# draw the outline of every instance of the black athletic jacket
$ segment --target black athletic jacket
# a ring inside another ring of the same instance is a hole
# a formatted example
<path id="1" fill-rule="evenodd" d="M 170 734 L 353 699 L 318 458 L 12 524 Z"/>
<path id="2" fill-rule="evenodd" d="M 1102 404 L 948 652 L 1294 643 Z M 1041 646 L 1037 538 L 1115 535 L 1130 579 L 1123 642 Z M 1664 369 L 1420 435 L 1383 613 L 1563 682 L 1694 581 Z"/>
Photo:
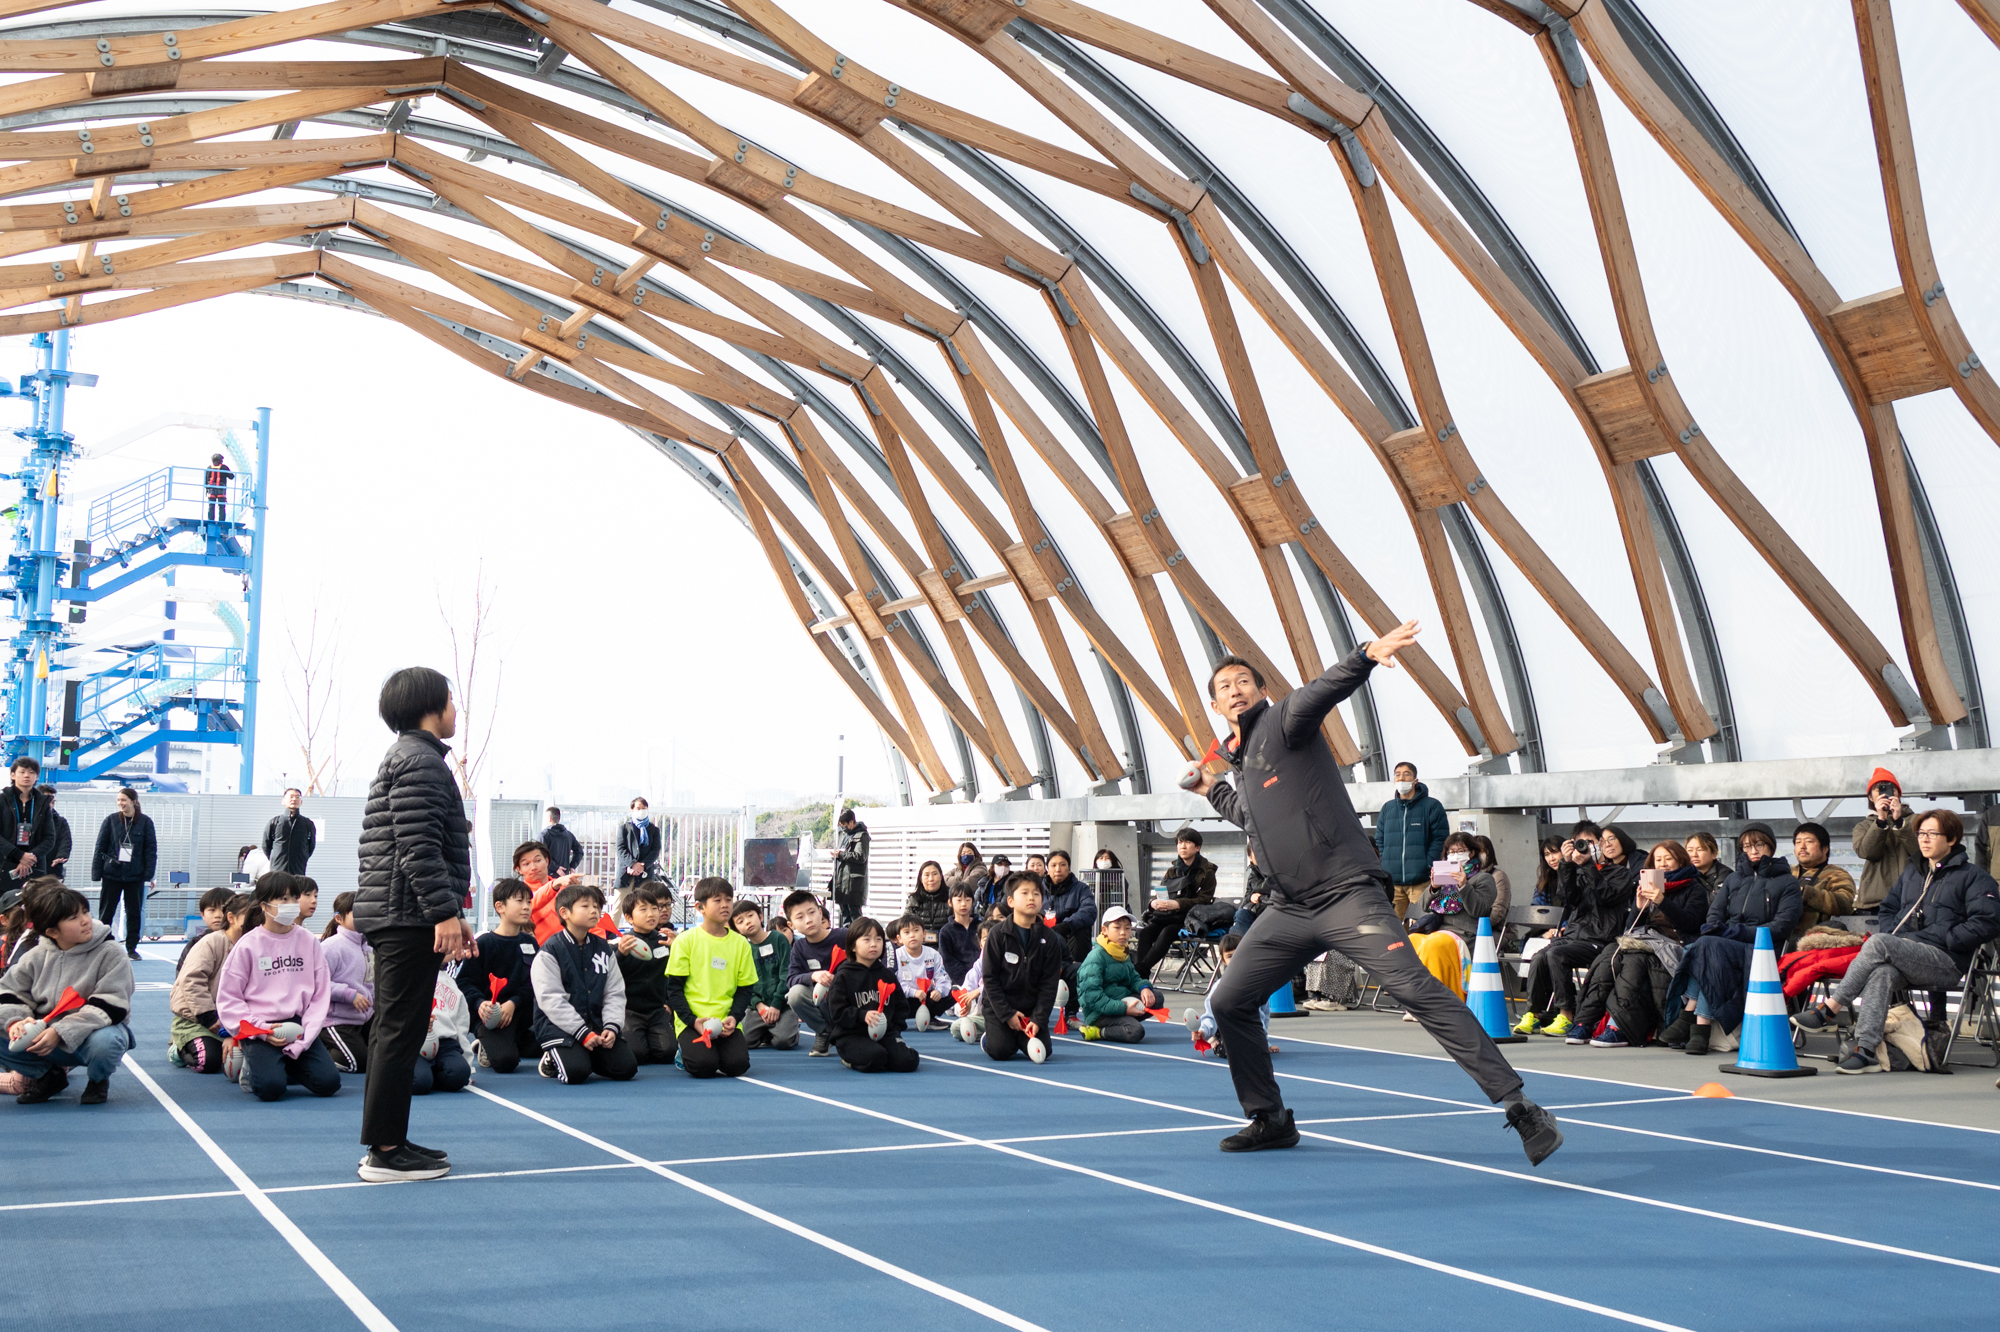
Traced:
<path id="1" fill-rule="evenodd" d="M 1023 931 L 1010 916 L 991 925 L 983 954 L 981 1007 L 990 1024 L 1006 1025 L 1017 1010 L 1039 1026 L 1045 1026 L 1055 1003 L 1056 991 L 1070 954 L 1056 933 L 1039 920 Z"/>
<path id="2" fill-rule="evenodd" d="M 541 841 L 546 850 L 552 876 L 559 876 L 580 866 L 583 860 L 583 851 L 577 838 L 563 823 L 549 824 L 543 831 Z"/>
<path id="3" fill-rule="evenodd" d="M 836 1037 L 851 1036 L 870 1036 L 866 1029 L 866 1017 L 879 1009 L 887 1018 L 887 1028 L 880 1040 L 886 1042 L 903 1032 L 909 1005 L 895 974 L 880 961 L 871 966 L 864 966 L 856 958 L 847 958 L 833 974 L 833 980 L 822 1008 L 827 1025 Z M 887 981 L 892 987 L 888 1006 L 882 1005 L 877 983 Z"/>
<path id="4" fill-rule="evenodd" d="M 1221 778 L 1210 787 L 1208 800 L 1223 818 L 1245 829 L 1276 900 L 1316 910 L 1357 887 L 1386 888 L 1388 881 L 1375 848 L 1357 818 L 1333 754 L 1320 735 L 1320 725 L 1328 713 L 1365 681 L 1374 666 L 1363 645 L 1316 679 L 1275 702 L 1259 702 L 1238 719 L 1243 738 L 1228 756 L 1239 787 Z"/>

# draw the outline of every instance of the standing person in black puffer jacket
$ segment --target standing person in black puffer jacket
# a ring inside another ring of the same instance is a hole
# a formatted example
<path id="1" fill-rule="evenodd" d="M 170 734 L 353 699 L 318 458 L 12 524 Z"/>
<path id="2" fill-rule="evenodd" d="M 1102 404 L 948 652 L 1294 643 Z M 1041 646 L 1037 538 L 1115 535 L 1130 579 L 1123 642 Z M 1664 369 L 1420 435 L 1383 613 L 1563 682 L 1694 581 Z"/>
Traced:
<path id="1" fill-rule="evenodd" d="M 433 990 L 441 967 L 478 951 L 460 910 L 471 881 L 469 824 L 444 742 L 455 734 L 456 710 L 447 678 L 433 669 L 412 666 L 392 674 L 383 685 L 377 710 L 396 736 L 370 786 L 359 847 L 359 886 L 354 902 L 355 927 L 367 938 L 375 953 L 375 1018 L 370 1041 L 361 1140 L 368 1149 L 358 1168 L 361 1180 L 372 1182 L 435 1179 L 449 1172 L 446 1153 L 410 1144 L 407 1134 L 414 1068 L 429 1025 Z"/>

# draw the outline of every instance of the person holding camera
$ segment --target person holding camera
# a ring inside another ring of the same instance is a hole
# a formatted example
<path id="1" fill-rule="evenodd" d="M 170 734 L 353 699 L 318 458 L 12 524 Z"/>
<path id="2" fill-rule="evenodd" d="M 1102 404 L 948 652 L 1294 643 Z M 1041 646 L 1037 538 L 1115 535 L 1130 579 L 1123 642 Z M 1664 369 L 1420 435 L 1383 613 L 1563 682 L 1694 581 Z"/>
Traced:
<path id="1" fill-rule="evenodd" d="M 1623 922 L 1625 907 L 1633 900 L 1641 862 L 1634 839 L 1620 827 L 1599 830 L 1595 823 L 1580 822 L 1564 844 L 1558 885 L 1565 911 L 1556 929 L 1543 933 L 1549 943 L 1529 960 L 1527 1010 L 1513 1031 L 1523 1035 L 1567 1036 L 1573 1026 L 1576 1003 L 1575 969 L 1589 967 L 1604 947 L 1614 941 Z"/>
<path id="2" fill-rule="evenodd" d="M 1864 868 L 1852 905 L 1857 912 L 1873 912 L 1900 878 L 1908 864 L 1920 857 L 1916 824 L 1903 801 L 1899 781 L 1888 769 L 1877 768 L 1870 777 L 1867 796 L 1872 814 L 1856 823 L 1851 836 L 1854 853 L 1864 862 Z"/>

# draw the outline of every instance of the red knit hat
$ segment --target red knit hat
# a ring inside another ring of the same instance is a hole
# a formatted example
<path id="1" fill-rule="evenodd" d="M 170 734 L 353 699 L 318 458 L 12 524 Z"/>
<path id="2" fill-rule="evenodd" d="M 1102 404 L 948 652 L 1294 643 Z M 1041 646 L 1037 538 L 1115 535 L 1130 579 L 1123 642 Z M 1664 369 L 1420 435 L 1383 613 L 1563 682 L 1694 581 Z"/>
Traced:
<path id="1" fill-rule="evenodd" d="M 1867 783 L 1866 792 L 1871 795 L 1876 787 L 1881 784 L 1886 783 L 1894 787 L 1898 796 L 1902 795 L 1900 783 L 1893 773 L 1884 768 L 1878 767 L 1874 771 Z"/>

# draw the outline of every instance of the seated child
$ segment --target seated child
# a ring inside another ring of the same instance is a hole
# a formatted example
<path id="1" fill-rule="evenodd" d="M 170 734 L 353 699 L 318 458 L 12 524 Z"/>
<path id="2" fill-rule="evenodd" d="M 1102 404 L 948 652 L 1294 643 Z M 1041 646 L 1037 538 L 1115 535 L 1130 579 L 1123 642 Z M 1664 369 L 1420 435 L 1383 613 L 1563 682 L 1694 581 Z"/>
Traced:
<path id="1" fill-rule="evenodd" d="M 572 883 L 555 894 L 552 906 L 563 927 L 544 941 L 532 964 L 533 1022 L 542 1050 L 539 1075 L 569 1084 L 583 1084 L 593 1073 L 611 1080 L 630 1080 L 639 1066 L 631 1043 L 620 1039 L 625 1019 L 625 993 L 621 969 L 613 962 L 613 948 L 596 930 L 605 903 L 601 889 Z"/>
<path id="2" fill-rule="evenodd" d="M 320 1098 L 338 1093 L 341 1075 L 319 1037 L 327 1021 L 331 998 L 330 974 L 318 940 L 297 925 L 300 891 L 297 877 L 273 870 L 259 878 L 244 933 L 224 959 L 216 989 L 216 1007 L 223 1031 L 236 1040 L 243 1062 L 239 1082 L 263 1101 L 279 1101 L 294 1082 Z M 287 1040 L 281 1024 L 297 1024 L 298 1036 Z M 263 1032 L 244 1033 L 246 1024 Z"/>
<path id="3" fill-rule="evenodd" d="M 1023 871 L 1009 876 L 1004 891 L 1009 915 L 993 924 L 982 952 L 981 1013 L 986 1019 L 980 1047 L 995 1061 L 1006 1061 L 1024 1052 L 1037 1064 L 1047 1059 L 1051 1051 L 1043 1030 L 1058 1002 L 1059 987 L 1069 951 L 1059 938 L 1041 919 L 1042 893 L 1038 876 Z"/>
<path id="4" fill-rule="evenodd" d="M 801 1019 L 786 1006 L 784 983 L 791 962 L 791 941 L 786 935 L 765 928 L 762 908 L 756 900 L 742 897 L 731 906 L 731 927 L 749 943 L 758 975 L 756 1001 L 745 1015 L 743 1027 L 749 1049 L 766 1047 L 789 1050 L 796 1047 Z"/>
<path id="5" fill-rule="evenodd" d="M 938 950 L 925 943 L 926 930 L 922 918 L 908 913 L 895 923 L 900 946 L 895 949 L 892 966 L 919 1031 L 930 1029 L 933 1015 L 941 1015 L 950 1004 L 949 994 L 952 984 Z"/>
<path id="6" fill-rule="evenodd" d="M 917 1071 L 920 1056 L 899 1038 L 912 1002 L 883 958 L 886 941 L 881 924 L 863 915 L 846 926 L 851 953 L 835 970 L 822 1007 L 844 1066 L 866 1073 Z M 905 916 L 903 938 L 913 938 L 922 952 L 933 952 L 924 946 L 922 921 Z"/>
<path id="7" fill-rule="evenodd" d="M 0 910 L 0 914 L 7 922 L 4 935 L 0 935 L 0 975 L 17 964 L 42 941 L 42 936 L 33 924 L 37 896 L 66 886 L 62 880 L 53 876 L 45 875 L 29 879 L 17 888 L 10 888 L 0 901 L 10 904 Z"/>
<path id="8" fill-rule="evenodd" d="M 478 953 L 460 963 L 456 982 L 466 1001 L 476 1035 L 478 1065 L 502 1074 L 514 1072 L 523 1058 L 539 1059 L 540 1047 L 535 1031 L 532 964 L 540 951 L 530 931 L 532 892 L 521 879 L 501 879 L 491 891 L 496 927 L 478 938 Z"/>
<path id="9" fill-rule="evenodd" d="M 1104 913 L 1100 936 L 1080 967 L 1078 990 L 1083 1039 L 1131 1043 L 1143 1041 L 1146 1012 L 1164 1004 L 1158 992 L 1144 982 L 1128 955 L 1133 933 L 1132 914 L 1123 906 L 1113 906 Z"/>
<path id="10" fill-rule="evenodd" d="M 694 895 L 700 923 L 677 936 L 667 964 L 668 1004 L 675 1017 L 679 1066 L 692 1077 L 741 1076 L 750 1069 L 748 1045 L 739 1025 L 755 997 L 758 975 L 749 942 L 728 927 L 735 892 L 727 880 L 710 875 L 697 881 Z"/>
<path id="11" fill-rule="evenodd" d="M 14 1094 L 19 1104 L 41 1104 L 68 1087 L 68 1068 L 84 1066 L 87 1080 L 80 1104 L 103 1104 L 108 1098 L 108 1082 L 133 1039 L 126 1023 L 132 1002 L 133 974 L 129 958 L 106 925 L 93 918 L 89 902 L 73 889 L 41 888 L 28 899 L 32 923 L 42 942 L 19 958 L 0 980 L 0 1093 Z M 30 1022 L 46 1023 L 34 1038 L 19 1052 L 8 1048 Z"/>
<path id="12" fill-rule="evenodd" d="M 200 922 L 189 930 L 181 953 L 176 963 L 177 977 L 195 943 L 208 933 L 222 929 L 224 925 L 224 909 L 229 901 L 237 894 L 233 888 L 213 888 L 204 892 L 198 902 Z"/>
<path id="13" fill-rule="evenodd" d="M 419 1053 L 412 1080 L 412 1095 L 427 1095 L 434 1091 L 453 1092 L 463 1090 L 472 1080 L 471 1068 L 465 1052 L 470 1042 L 470 1008 L 448 969 L 439 973 L 435 983 L 429 1033 Z"/>
<path id="14" fill-rule="evenodd" d="M 980 1006 L 984 961 L 984 947 L 992 927 L 992 921 L 983 920 L 977 923 L 977 940 L 981 951 L 960 981 L 950 1029 L 953 1038 L 969 1044 L 978 1044 L 985 1029 L 985 1019 Z"/>
<path id="15" fill-rule="evenodd" d="M 676 1049 L 671 1018 L 665 1006 L 666 986 L 665 968 L 674 938 L 674 931 L 660 928 L 670 898 L 664 884 L 648 880 L 624 891 L 618 909 L 631 928 L 616 940 L 619 967 L 624 979 L 626 1007 L 625 1032 L 639 1064 L 671 1063 Z"/>
<path id="16" fill-rule="evenodd" d="M 316 914 L 318 887 L 315 880 L 307 876 L 295 876 L 299 885 L 300 895 L 300 913 L 296 923 L 302 927 Z"/>
<path id="17" fill-rule="evenodd" d="M 951 890 L 949 900 L 952 916 L 939 930 L 936 947 L 954 987 L 961 986 L 966 973 L 977 961 L 979 947 L 973 895 L 970 887 L 960 884 Z"/>
<path id="18" fill-rule="evenodd" d="M 581 877 L 571 872 L 551 879 L 548 873 L 549 864 L 546 850 L 539 841 L 524 843 L 515 849 L 512 859 L 513 872 L 529 886 L 532 895 L 531 916 L 535 942 L 544 946 L 549 938 L 564 928 L 555 905 L 555 898 L 562 889 L 581 882 Z M 607 913 L 589 931 L 608 940 L 619 936 L 616 925 Z"/>
<path id="19" fill-rule="evenodd" d="M 32 932 L 28 924 L 27 911 L 22 901 L 23 891 L 17 887 L 0 888 L 0 973 L 4 973 L 15 957 L 23 938 L 31 936 Z"/>
<path id="20" fill-rule="evenodd" d="M 1224 937 L 1217 945 L 1217 970 L 1205 997 L 1202 1011 L 1198 1014 L 1191 1008 L 1183 1011 L 1183 1022 L 1197 1048 L 1197 1053 L 1212 1051 L 1218 1059 L 1226 1059 L 1227 1055 L 1219 1038 L 1211 1007 L 1212 995 L 1242 938 L 1233 933 Z M 1268 1041 L 1270 1018 L 1269 1005 L 1267 1001 L 1259 1006 L 1259 1015 Z M 1271 1044 L 1267 1047 L 1272 1055 L 1280 1052 L 1278 1045 Z"/>
<path id="21" fill-rule="evenodd" d="M 354 928 L 353 907 L 355 893 L 345 892 L 334 897 L 332 918 L 321 935 L 321 945 L 329 973 L 331 995 L 327 1024 L 321 1038 L 338 1069 L 345 1073 L 365 1073 L 373 1015 L 373 946 Z"/>
<path id="22" fill-rule="evenodd" d="M 831 926 L 823 905 L 810 889 L 799 889 L 783 899 L 782 908 L 794 930 L 790 963 L 785 977 L 786 1005 L 816 1037 L 809 1054 L 818 1058 L 832 1053 L 831 1034 L 813 997 L 816 987 L 830 983 L 833 952 L 846 946 L 845 930 Z"/>
<path id="23" fill-rule="evenodd" d="M 201 936 L 184 954 L 168 1000 L 172 1017 L 170 1028 L 170 1060 L 199 1073 L 221 1073 L 228 1053 L 235 1045 L 233 1038 L 220 1030 L 216 1006 L 216 985 L 224 959 L 244 932 L 252 903 L 251 896 L 239 893 L 228 896 L 222 909 L 223 924 Z"/>

